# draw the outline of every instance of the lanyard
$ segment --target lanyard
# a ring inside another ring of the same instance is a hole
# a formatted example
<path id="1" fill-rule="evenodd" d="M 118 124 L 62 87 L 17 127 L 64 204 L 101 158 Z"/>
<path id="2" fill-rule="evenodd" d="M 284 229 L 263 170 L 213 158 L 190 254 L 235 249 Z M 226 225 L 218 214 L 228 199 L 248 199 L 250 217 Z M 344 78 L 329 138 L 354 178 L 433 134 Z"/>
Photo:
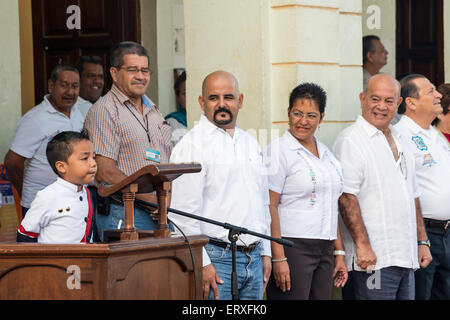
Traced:
<path id="1" fill-rule="evenodd" d="M 135 114 L 132 111 L 126 103 L 125 105 L 126 107 L 129 111 L 134 117 L 140 125 L 144 130 L 146 132 L 149 143 L 151 146 L 151 143 L 149 135 L 148 122 L 149 122 L 148 117 L 148 113 L 145 117 L 147 121 L 147 127 L 145 127 Z"/>

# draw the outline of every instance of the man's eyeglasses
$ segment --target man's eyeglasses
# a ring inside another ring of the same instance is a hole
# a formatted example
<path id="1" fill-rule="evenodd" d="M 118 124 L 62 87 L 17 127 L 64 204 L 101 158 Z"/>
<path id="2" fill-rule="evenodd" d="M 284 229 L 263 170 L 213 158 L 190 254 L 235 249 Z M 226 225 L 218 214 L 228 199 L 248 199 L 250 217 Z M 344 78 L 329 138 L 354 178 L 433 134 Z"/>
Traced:
<path id="1" fill-rule="evenodd" d="M 315 113 L 307 113 L 305 116 L 302 112 L 296 111 L 291 112 L 291 113 L 295 118 L 299 119 L 303 119 L 303 117 L 307 117 L 305 118 L 309 121 L 316 121 L 321 116 Z"/>
<path id="2" fill-rule="evenodd" d="M 128 73 L 134 75 L 138 74 L 140 71 L 143 75 L 147 75 L 151 72 L 150 71 L 148 67 L 146 67 L 140 69 L 136 67 L 128 67 L 126 68 L 122 67 L 119 69 L 123 69 Z"/>

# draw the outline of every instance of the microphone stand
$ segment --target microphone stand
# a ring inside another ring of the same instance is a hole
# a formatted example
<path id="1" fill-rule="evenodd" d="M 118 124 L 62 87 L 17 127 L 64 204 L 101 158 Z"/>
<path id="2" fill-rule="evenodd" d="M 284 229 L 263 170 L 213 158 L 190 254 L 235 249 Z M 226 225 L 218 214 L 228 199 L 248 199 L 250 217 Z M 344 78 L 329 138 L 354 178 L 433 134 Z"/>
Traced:
<path id="1" fill-rule="evenodd" d="M 238 300 L 236 258 L 237 245 L 236 244 L 240 234 L 247 234 L 262 238 L 279 243 L 279 244 L 284 245 L 291 247 L 295 244 L 291 241 L 279 238 L 276 238 L 252 231 L 245 228 L 233 225 L 228 223 L 224 223 L 185 212 L 176 209 L 168 208 L 167 207 L 167 211 L 190 218 L 194 219 L 219 226 L 229 230 L 228 237 L 231 243 L 232 253 L 232 267 L 231 282 L 232 300 Z M 154 208 L 158 208 L 158 204 L 153 203 L 145 201 L 139 199 L 135 199 L 135 204 L 142 204 L 146 206 Z"/>

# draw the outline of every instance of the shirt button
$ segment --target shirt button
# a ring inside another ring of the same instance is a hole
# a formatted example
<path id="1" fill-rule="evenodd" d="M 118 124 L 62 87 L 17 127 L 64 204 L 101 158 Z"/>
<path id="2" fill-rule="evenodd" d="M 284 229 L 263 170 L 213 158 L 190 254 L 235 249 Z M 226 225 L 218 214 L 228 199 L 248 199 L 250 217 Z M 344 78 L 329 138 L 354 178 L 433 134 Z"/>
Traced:
<path id="1" fill-rule="evenodd" d="M 80 201 L 83 201 L 83 197 L 81 195 L 79 198 Z"/>
<path id="2" fill-rule="evenodd" d="M 88 218 L 86 216 L 84 220 L 86 223 L 88 220 Z"/>

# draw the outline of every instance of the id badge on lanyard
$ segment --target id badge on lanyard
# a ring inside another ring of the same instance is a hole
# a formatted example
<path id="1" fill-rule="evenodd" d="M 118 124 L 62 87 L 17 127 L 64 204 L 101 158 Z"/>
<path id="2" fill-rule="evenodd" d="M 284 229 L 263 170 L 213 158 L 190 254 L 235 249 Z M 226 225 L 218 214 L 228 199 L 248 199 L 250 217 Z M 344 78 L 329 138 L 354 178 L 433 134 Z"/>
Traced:
<path id="1" fill-rule="evenodd" d="M 160 151 L 152 149 L 148 147 L 146 147 L 145 154 L 146 159 L 149 160 L 159 163 L 161 162 L 161 158 Z"/>

